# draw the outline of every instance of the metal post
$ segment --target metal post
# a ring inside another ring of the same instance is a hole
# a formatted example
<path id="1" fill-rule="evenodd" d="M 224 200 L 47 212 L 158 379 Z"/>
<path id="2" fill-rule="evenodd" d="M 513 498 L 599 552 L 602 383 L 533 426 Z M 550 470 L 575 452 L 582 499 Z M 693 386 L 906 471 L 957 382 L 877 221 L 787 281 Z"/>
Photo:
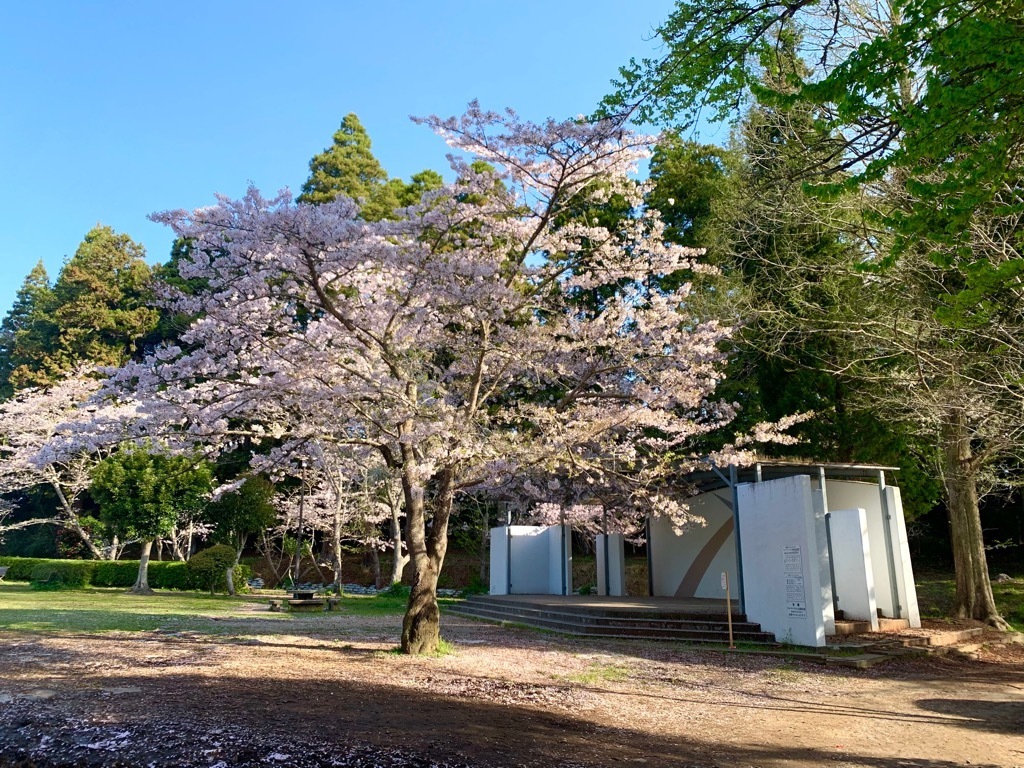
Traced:
<path id="1" fill-rule="evenodd" d="M 605 596 L 610 596 L 610 579 L 609 556 L 609 542 L 607 520 L 607 507 L 603 508 L 603 527 L 604 549 L 604 559 L 603 566 L 604 574 Z"/>
<path id="2" fill-rule="evenodd" d="M 833 551 L 831 529 L 830 523 L 831 517 L 831 512 L 826 512 L 824 516 L 825 520 L 825 525 L 827 552 L 829 563 L 829 572 L 831 584 L 832 601 L 835 619 L 839 617 L 839 603 L 836 585 L 836 580 L 833 557 Z"/>
<path id="3" fill-rule="evenodd" d="M 894 610 L 894 618 L 898 619 L 902 617 L 902 608 L 899 595 L 897 580 L 894 550 L 891 527 L 891 514 L 889 508 L 886 491 L 886 486 L 884 470 L 879 470 L 878 474 L 885 544 L 890 585 Z"/>
<path id="4" fill-rule="evenodd" d="M 755 464 L 755 481 L 759 483 L 762 482 L 762 466 L 759 462 Z"/>
<path id="5" fill-rule="evenodd" d="M 567 595 L 567 568 L 568 566 L 566 554 L 566 534 L 564 508 L 561 508 L 560 513 L 561 552 L 560 556 L 561 564 L 561 595 Z"/>
<path id="6" fill-rule="evenodd" d="M 650 515 L 648 515 L 645 522 L 646 550 L 647 557 L 648 583 L 649 596 L 654 597 L 654 592 L 653 556 L 652 549 L 652 541 L 651 537 L 652 531 L 652 521 Z"/>
<path id="7" fill-rule="evenodd" d="M 737 594 L 740 612 L 745 614 L 745 595 L 743 575 L 743 569 L 738 494 L 738 473 L 736 465 L 731 465 L 729 473 L 729 485 L 731 489 L 734 526 L 734 532 L 736 555 Z"/>
<path id="8" fill-rule="evenodd" d="M 512 595 L 512 558 L 511 511 L 509 503 L 505 501 L 506 511 L 506 595 Z"/>
<path id="9" fill-rule="evenodd" d="M 830 521 L 831 515 L 828 504 L 825 471 L 823 466 L 818 466 L 819 478 L 819 484 L 821 493 L 824 516 L 826 539 L 827 555 L 828 559 L 830 583 L 834 616 L 838 618 L 839 604 L 836 582 Z"/>

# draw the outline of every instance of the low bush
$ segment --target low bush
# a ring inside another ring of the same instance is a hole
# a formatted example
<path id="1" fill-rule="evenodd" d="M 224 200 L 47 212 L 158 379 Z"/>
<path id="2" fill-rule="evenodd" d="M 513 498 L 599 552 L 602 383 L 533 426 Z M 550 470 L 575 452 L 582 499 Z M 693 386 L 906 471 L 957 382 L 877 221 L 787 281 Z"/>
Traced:
<path id="1" fill-rule="evenodd" d="M 399 583 L 396 583 L 387 588 L 382 590 L 377 593 L 377 597 L 409 599 L 411 589 L 410 587 Z"/>
<path id="2" fill-rule="evenodd" d="M 72 589 L 85 587 L 91 583 L 95 562 L 78 560 L 51 560 L 39 564 L 34 567 L 31 574 L 31 586 L 36 589 Z"/>
<path id="3" fill-rule="evenodd" d="M 189 573 L 198 587 L 208 589 L 211 593 L 227 590 L 226 573 L 227 569 L 235 563 L 236 553 L 232 547 L 224 544 L 219 544 L 194 554 L 187 564 Z"/>
<path id="4" fill-rule="evenodd" d="M 6 566 L 8 571 L 5 577 L 5 581 L 23 581 L 27 582 L 32 580 L 32 570 L 40 564 L 63 561 L 57 560 L 8 556 L 0 556 L 0 566 Z"/>
<path id="5" fill-rule="evenodd" d="M 103 561 L 32 558 L 0 556 L 0 565 L 9 568 L 4 580 L 34 582 L 35 588 L 109 587 L 131 588 L 136 581 L 139 565 L 139 560 Z M 177 561 L 150 561 L 148 578 L 151 588 L 185 591 L 209 588 L 207 584 L 198 580 L 188 567 L 188 563 Z M 252 571 L 249 566 L 241 565 L 235 568 L 235 580 L 237 591 L 243 591 Z M 227 586 L 222 574 L 217 586 L 222 590 Z"/>

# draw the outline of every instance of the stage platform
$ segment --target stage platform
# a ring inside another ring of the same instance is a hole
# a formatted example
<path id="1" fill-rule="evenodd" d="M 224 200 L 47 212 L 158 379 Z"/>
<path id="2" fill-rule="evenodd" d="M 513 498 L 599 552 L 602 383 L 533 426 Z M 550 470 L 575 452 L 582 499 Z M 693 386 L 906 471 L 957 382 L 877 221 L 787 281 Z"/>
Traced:
<path id="1" fill-rule="evenodd" d="M 513 624 L 554 631 L 569 635 L 600 637 L 625 637 L 705 643 L 728 642 L 727 614 L 724 600 L 586 595 L 488 595 L 471 597 L 461 603 L 446 608 L 451 613 L 500 623 Z M 762 632 L 759 625 L 747 621 L 733 600 L 731 609 L 735 642 L 774 644 L 775 638 L 770 633 Z"/>

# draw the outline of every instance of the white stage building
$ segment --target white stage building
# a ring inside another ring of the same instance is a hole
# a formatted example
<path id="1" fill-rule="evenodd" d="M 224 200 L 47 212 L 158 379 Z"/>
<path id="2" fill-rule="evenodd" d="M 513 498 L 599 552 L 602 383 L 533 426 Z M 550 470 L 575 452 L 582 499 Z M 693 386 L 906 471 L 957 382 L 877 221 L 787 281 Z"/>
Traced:
<path id="1" fill-rule="evenodd" d="M 886 483 L 886 474 L 895 468 L 863 465 L 762 463 L 745 468 L 717 469 L 687 478 L 700 492 L 689 501 L 691 511 L 705 520 L 705 526 L 692 526 L 678 536 L 667 519 L 648 519 L 648 597 L 684 600 L 724 600 L 723 574 L 728 574 L 735 605 L 742 614 L 782 641 L 808 646 L 824 646 L 826 636 L 835 633 L 837 616 L 878 627 L 879 618 L 905 619 L 912 628 L 921 625 L 899 489 Z M 495 595 L 569 595 L 573 592 L 571 538 L 568 526 L 510 526 L 491 529 L 490 594 Z M 597 536 L 597 585 L 599 595 L 626 595 L 624 544 L 622 534 L 606 533 Z"/>

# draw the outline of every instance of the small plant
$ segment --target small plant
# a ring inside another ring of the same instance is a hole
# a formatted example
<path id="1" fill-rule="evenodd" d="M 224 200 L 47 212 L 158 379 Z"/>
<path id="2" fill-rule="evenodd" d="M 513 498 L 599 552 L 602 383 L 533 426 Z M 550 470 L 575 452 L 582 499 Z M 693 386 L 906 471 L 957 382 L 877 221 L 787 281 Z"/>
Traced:
<path id="1" fill-rule="evenodd" d="M 396 598 L 407 599 L 409 596 L 411 591 L 410 587 L 398 583 L 394 583 L 389 587 L 377 593 L 377 597 Z"/>
<path id="2" fill-rule="evenodd" d="M 437 648 L 433 656 L 438 657 L 442 657 L 455 655 L 457 651 L 456 645 L 440 637 Z"/>
<path id="3" fill-rule="evenodd" d="M 629 670 L 625 667 L 614 665 L 598 665 L 592 667 L 584 672 L 568 676 L 566 679 L 571 682 L 575 682 L 588 685 L 592 685 L 602 682 L 620 682 L 628 679 L 629 675 Z"/>
<path id="4" fill-rule="evenodd" d="M 789 665 L 783 665 L 779 667 L 765 671 L 764 676 L 765 681 L 774 684 L 796 683 L 800 681 L 804 678 L 804 674 L 794 667 Z"/>
<path id="5" fill-rule="evenodd" d="M 212 595 L 219 588 L 226 589 L 226 570 L 234 566 L 236 553 L 232 547 L 222 544 L 218 544 L 194 555 L 188 562 L 188 569 L 198 586 L 208 589 Z"/>
<path id="6" fill-rule="evenodd" d="M 482 580 L 478 575 L 474 575 L 468 586 L 461 591 L 461 595 L 464 597 L 472 595 L 480 595 L 489 593 L 489 585 Z"/>
<path id="7" fill-rule="evenodd" d="M 584 584 L 579 588 L 578 593 L 579 595 L 584 596 L 590 595 L 596 593 L 596 586 L 588 584 Z"/>

